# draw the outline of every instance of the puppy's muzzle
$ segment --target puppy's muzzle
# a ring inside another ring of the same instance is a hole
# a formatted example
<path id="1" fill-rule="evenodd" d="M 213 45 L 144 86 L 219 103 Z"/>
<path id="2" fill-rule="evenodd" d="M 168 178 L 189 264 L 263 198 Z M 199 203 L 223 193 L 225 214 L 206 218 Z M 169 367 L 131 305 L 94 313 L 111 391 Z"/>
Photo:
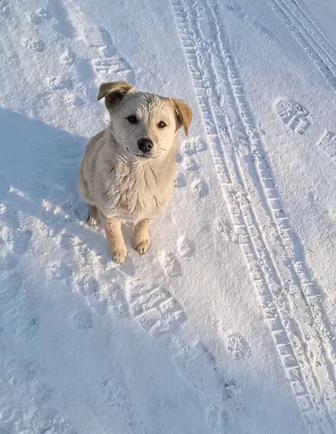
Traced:
<path id="1" fill-rule="evenodd" d="M 147 138 L 142 138 L 137 141 L 139 150 L 145 154 L 147 154 L 151 151 L 153 147 L 153 143 L 151 139 Z"/>

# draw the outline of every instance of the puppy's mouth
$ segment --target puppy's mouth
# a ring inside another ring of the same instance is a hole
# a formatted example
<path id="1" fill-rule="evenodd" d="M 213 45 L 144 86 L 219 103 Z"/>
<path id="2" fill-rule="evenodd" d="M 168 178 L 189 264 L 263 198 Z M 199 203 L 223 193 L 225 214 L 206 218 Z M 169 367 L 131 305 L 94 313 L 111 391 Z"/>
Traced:
<path id="1" fill-rule="evenodd" d="M 130 148 L 126 147 L 126 151 L 130 154 L 136 157 L 138 157 L 142 159 L 153 159 L 157 158 L 157 156 L 152 154 L 153 153 L 133 153 L 128 149 Z"/>
<path id="2" fill-rule="evenodd" d="M 153 158 L 153 156 L 149 154 L 145 154 L 141 153 L 143 154 L 134 154 L 137 156 L 141 158 L 146 158 L 144 159 Z"/>

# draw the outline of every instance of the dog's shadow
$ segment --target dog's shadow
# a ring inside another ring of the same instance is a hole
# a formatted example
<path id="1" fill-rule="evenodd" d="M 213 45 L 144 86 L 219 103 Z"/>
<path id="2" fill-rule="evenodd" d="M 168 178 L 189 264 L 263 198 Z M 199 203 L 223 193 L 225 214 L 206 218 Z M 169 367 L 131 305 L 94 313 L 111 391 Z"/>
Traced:
<path id="1" fill-rule="evenodd" d="M 88 214 L 88 206 L 81 200 L 78 190 L 78 179 L 80 162 L 89 138 L 78 136 L 15 112 L 8 109 L 0 108 L 0 122 L 2 135 L 0 149 L 1 153 L 0 166 L 0 201 L 8 202 L 18 211 L 43 221 L 48 227 L 52 228 L 53 233 L 66 232 L 77 237 L 106 261 L 111 261 L 106 240 L 102 231 L 90 228 L 86 221 Z M 125 274 L 134 275 L 134 266 L 132 261 L 129 257 L 122 266 L 122 270 Z M 130 230 L 126 228 L 126 237 L 130 238 Z"/>

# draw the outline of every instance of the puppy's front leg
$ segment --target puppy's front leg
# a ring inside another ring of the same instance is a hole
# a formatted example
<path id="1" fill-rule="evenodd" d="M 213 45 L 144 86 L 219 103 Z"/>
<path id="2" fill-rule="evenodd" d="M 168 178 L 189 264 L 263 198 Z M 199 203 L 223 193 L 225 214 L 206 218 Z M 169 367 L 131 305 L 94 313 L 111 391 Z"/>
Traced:
<path id="1" fill-rule="evenodd" d="M 134 248 L 138 251 L 138 253 L 142 255 L 143 254 L 147 252 L 150 246 L 151 241 L 150 240 L 150 235 L 149 230 L 150 220 L 148 219 L 143 219 L 137 223 L 134 230 L 133 243 Z"/>
<path id="2" fill-rule="evenodd" d="M 123 236 L 121 229 L 121 221 L 119 220 L 103 218 L 103 222 L 106 235 L 109 243 L 110 249 L 111 254 L 114 261 L 119 264 L 123 263 L 125 260 L 127 255 L 127 251 Z"/>
<path id="3" fill-rule="evenodd" d="M 90 205 L 89 210 L 88 224 L 92 227 L 96 227 L 99 223 L 100 222 L 99 213 L 97 207 L 93 205 Z"/>

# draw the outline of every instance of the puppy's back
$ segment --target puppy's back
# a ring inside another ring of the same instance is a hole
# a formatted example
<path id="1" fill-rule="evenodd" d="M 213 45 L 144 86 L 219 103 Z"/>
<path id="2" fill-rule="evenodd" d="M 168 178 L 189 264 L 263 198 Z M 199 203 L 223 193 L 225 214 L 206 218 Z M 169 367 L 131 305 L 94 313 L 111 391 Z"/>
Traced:
<path id="1" fill-rule="evenodd" d="M 100 150 L 104 145 L 104 141 L 105 129 L 93 137 L 89 142 L 86 148 L 84 157 L 81 163 L 80 170 L 79 189 L 84 199 L 86 199 L 90 204 L 95 205 L 95 202 L 92 196 L 92 190 L 94 181 L 95 165 L 98 154 Z"/>

